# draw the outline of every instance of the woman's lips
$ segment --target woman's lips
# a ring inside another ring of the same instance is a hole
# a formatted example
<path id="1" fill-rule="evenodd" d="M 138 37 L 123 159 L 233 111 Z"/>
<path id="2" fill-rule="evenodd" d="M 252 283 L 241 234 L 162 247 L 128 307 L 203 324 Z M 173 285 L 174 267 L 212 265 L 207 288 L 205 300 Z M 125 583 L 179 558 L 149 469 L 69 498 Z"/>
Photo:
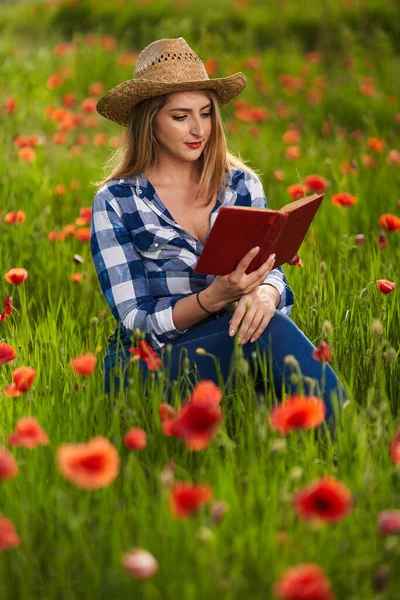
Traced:
<path id="1" fill-rule="evenodd" d="M 195 143 L 189 144 L 191 143 L 184 143 L 191 148 L 195 149 L 200 147 L 202 143 L 203 142 L 198 142 L 200 143 Z"/>

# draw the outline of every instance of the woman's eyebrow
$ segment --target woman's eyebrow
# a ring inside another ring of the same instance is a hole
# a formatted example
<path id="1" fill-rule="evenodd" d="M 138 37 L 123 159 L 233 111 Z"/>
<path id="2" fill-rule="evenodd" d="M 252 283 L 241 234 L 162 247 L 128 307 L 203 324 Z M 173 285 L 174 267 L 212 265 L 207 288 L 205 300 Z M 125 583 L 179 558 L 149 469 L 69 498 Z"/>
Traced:
<path id="1" fill-rule="evenodd" d="M 173 108 L 172 110 L 171 108 L 169 112 L 175 111 L 177 110 L 187 112 L 192 112 L 192 109 L 188 108 Z M 202 110 L 211 106 L 211 101 L 210 103 L 202 107 L 200 110 Z"/>

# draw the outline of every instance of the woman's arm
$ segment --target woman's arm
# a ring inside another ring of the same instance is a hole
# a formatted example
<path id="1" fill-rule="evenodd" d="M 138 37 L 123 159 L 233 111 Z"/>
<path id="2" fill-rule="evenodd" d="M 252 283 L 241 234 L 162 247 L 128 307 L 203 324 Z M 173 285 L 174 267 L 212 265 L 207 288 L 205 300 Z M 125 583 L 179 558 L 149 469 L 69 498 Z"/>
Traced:
<path id="1" fill-rule="evenodd" d="M 177 328 L 172 317 L 174 305 L 186 295 L 182 294 L 170 295 L 167 288 L 165 296 L 155 300 L 151 294 L 146 274 L 140 254 L 136 250 L 129 232 L 126 228 L 120 216 L 112 204 L 112 197 L 109 201 L 104 194 L 98 192 L 93 200 L 90 244 L 92 257 L 102 291 L 108 305 L 116 320 L 122 323 L 130 336 L 136 328 L 149 334 L 156 348 L 162 348 L 163 344 L 185 332 Z M 196 301 L 194 296 L 190 302 Z"/>

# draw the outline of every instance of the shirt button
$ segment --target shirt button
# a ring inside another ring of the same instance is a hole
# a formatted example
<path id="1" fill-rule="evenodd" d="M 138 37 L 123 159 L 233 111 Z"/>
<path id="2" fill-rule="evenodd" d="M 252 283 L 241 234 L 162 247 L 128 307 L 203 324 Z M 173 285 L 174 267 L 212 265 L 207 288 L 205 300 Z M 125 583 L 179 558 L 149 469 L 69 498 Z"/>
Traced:
<path id="1" fill-rule="evenodd" d="M 142 190 L 140 188 L 138 191 L 138 194 L 142 194 Z"/>
<path id="2" fill-rule="evenodd" d="M 156 243 L 155 242 L 154 247 L 158 247 L 159 245 L 160 244 Z"/>

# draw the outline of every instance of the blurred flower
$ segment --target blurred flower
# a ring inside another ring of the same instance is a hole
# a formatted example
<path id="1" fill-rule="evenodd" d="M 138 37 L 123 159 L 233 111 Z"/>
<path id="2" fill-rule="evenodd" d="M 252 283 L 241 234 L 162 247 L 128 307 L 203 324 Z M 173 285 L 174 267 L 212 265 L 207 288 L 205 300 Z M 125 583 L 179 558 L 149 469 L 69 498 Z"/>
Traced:
<path id="1" fill-rule="evenodd" d="M 158 478 L 160 485 L 167 488 L 171 488 L 175 481 L 175 474 L 176 466 L 174 462 L 170 460 L 158 474 Z"/>
<path id="2" fill-rule="evenodd" d="M 62 444 L 57 450 L 56 460 L 58 468 L 62 475 L 69 481 L 78 487 L 87 490 L 92 490 L 102 488 L 111 484 L 115 479 L 119 472 L 119 456 L 115 447 L 105 438 L 101 436 L 96 436 L 86 443 L 70 444 Z"/>
<path id="3" fill-rule="evenodd" d="M 289 433 L 295 429 L 307 429 L 314 428 L 322 423 L 325 417 L 326 409 L 323 399 L 313 396 L 292 395 L 287 398 L 286 401 L 279 404 L 272 408 L 269 418 L 271 428 L 283 434 Z"/>
<path id="4" fill-rule="evenodd" d="M 97 98 L 93 97 L 88 97 L 82 101 L 80 108 L 81 112 L 86 113 L 94 113 L 96 110 Z"/>
<path id="5" fill-rule="evenodd" d="M 296 160 L 300 158 L 302 153 L 301 153 L 301 148 L 295 145 L 291 145 L 286 148 L 285 153 L 286 158 L 290 160 Z"/>
<path id="6" fill-rule="evenodd" d="M 290 260 L 287 262 L 292 266 L 304 267 L 302 260 L 298 254 L 297 252 L 294 257 Z"/>
<path id="7" fill-rule="evenodd" d="M 332 197 L 332 203 L 337 206 L 349 206 L 358 202 L 358 199 L 354 196 L 350 194 L 346 193 L 337 193 L 339 194 L 334 194 Z"/>
<path id="8" fill-rule="evenodd" d="M 75 236 L 78 241 L 82 243 L 86 243 L 90 241 L 90 229 L 89 227 L 85 227 L 75 231 Z"/>
<path id="9" fill-rule="evenodd" d="M 126 447 L 132 450 L 137 451 L 141 450 L 145 448 L 147 444 L 147 438 L 146 434 L 144 430 L 139 428 L 130 428 L 124 436 L 124 443 Z"/>
<path id="10" fill-rule="evenodd" d="M 37 421 L 34 417 L 22 417 L 17 422 L 13 433 L 10 434 L 8 438 L 8 445 L 13 446 L 19 446 L 31 449 L 35 448 L 38 445 L 48 445 L 49 441 L 48 437 L 44 430 L 39 425 Z"/>
<path id="11" fill-rule="evenodd" d="M 170 509 L 174 517 L 178 519 L 184 519 L 191 516 L 197 512 L 201 506 L 207 503 L 211 500 L 213 495 L 212 489 L 209 485 L 198 484 L 187 482 L 176 482 L 170 491 L 169 501 Z"/>
<path id="12" fill-rule="evenodd" d="M 94 371 L 97 361 L 96 356 L 92 353 L 86 353 L 88 354 L 83 354 L 75 358 L 71 358 L 70 364 L 73 370 L 76 375 L 86 376 L 90 376 Z"/>
<path id="13" fill-rule="evenodd" d="M 147 366 L 151 371 L 155 371 L 162 365 L 162 361 L 159 357 L 158 353 L 144 340 L 138 340 L 138 348 L 134 347 L 129 348 L 130 353 L 135 356 L 139 356 L 140 359 L 146 362 Z"/>
<path id="14" fill-rule="evenodd" d="M 314 349 L 312 353 L 312 357 L 316 360 L 323 362 L 329 362 L 331 357 L 329 345 L 324 341 L 322 341 L 317 348 Z"/>
<path id="15" fill-rule="evenodd" d="M 275 180 L 280 181 L 284 181 L 285 177 L 284 172 L 281 170 L 275 170 L 273 173 Z"/>
<path id="16" fill-rule="evenodd" d="M 24 282 L 27 278 L 28 276 L 28 272 L 26 269 L 22 268 L 14 268 L 10 270 L 4 275 L 5 280 L 9 283 L 15 285 L 19 285 Z"/>
<path id="17" fill-rule="evenodd" d="M 5 297 L 3 305 L 4 309 L 0 315 L 0 322 L 4 321 L 11 315 L 13 308 L 12 300 L 12 296 L 9 295 Z"/>
<path id="18" fill-rule="evenodd" d="M 16 461 L 13 455 L 9 451 L 4 448 L 0 447 L 0 481 L 13 478 L 18 474 L 18 466 Z"/>
<path id="19" fill-rule="evenodd" d="M 26 392 L 32 387 L 34 379 L 36 375 L 36 370 L 30 367 L 21 366 L 15 369 L 12 374 L 14 383 L 17 390 L 21 392 Z"/>
<path id="20" fill-rule="evenodd" d="M 89 87 L 89 94 L 96 97 L 102 95 L 104 90 L 104 84 L 101 82 L 93 82 Z"/>
<path id="21" fill-rule="evenodd" d="M 12 364 L 16 356 L 16 350 L 10 345 L 4 342 L 0 342 L 0 364 Z"/>
<path id="22" fill-rule="evenodd" d="M 5 551 L 17 546 L 22 542 L 16 532 L 14 525 L 11 521 L 2 515 L 0 518 L 0 551 Z"/>
<path id="23" fill-rule="evenodd" d="M 63 78 L 57 73 L 53 74 L 54 75 L 49 76 L 46 82 L 46 87 L 49 89 L 55 89 L 61 86 L 63 82 Z"/>
<path id="24" fill-rule="evenodd" d="M 390 450 L 391 459 L 394 464 L 399 464 L 400 462 L 400 427 L 395 434 L 395 435 L 391 443 Z"/>
<path id="25" fill-rule="evenodd" d="M 374 337 L 378 337 L 382 334 L 383 330 L 383 326 L 382 322 L 378 319 L 373 319 L 371 326 L 371 332 Z"/>
<path id="26" fill-rule="evenodd" d="M 384 144 L 382 140 L 376 137 L 369 137 L 367 141 L 367 145 L 369 149 L 370 150 L 378 153 L 382 153 L 384 149 Z"/>
<path id="27" fill-rule="evenodd" d="M 318 564 L 310 563 L 304 563 L 288 569 L 284 572 L 276 583 L 274 589 L 274 595 L 280 600 L 335 600 L 335 596 L 332 594 L 330 583 L 323 570 Z"/>
<path id="28" fill-rule="evenodd" d="M 388 243 L 388 240 L 384 232 L 380 231 L 378 235 L 378 245 L 381 251 L 385 250 L 386 247 Z"/>
<path id="29" fill-rule="evenodd" d="M 379 532 L 383 535 L 389 535 L 393 534 L 400 533 L 400 510 L 396 509 L 391 510 L 386 510 L 379 513 L 378 520 Z"/>
<path id="30" fill-rule="evenodd" d="M 304 186 L 300 184 L 294 184 L 287 187 L 286 190 L 292 198 L 294 201 L 303 197 L 308 193 L 308 189 L 307 186 Z"/>
<path id="31" fill-rule="evenodd" d="M 211 57 L 207 59 L 207 60 L 204 64 L 206 70 L 208 75 L 211 79 L 214 75 L 217 71 L 219 66 L 219 62 L 218 58 L 215 57 Z"/>
<path id="32" fill-rule="evenodd" d="M 316 174 L 312 174 L 305 177 L 304 181 L 308 188 L 309 188 L 315 193 L 319 193 L 325 191 L 329 187 L 330 183 L 322 177 Z"/>
<path id="33" fill-rule="evenodd" d="M 69 274 L 68 276 L 70 280 L 77 284 L 81 284 L 83 279 L 83 274 L 79 273 L 71 273 L 73 274 Z"/>
<path id="34" fill-rule="evenodd" d="M 342 162 L 340 165 L 340 171 L 345 174 L 352 174 L 352 175 L 357 173 L 357 164 L 355 160 L 351 160 L 351 161 Z"/>
<path id="35" fill-rule="evenodd" d="M 383 214 L 379 217 L 379 223 L 383 229 L 384 229 L 390 232 L 400 230 L 400 217 L 397 216 L 393 214 L 387 213 Z"/>
<path id="36" fill-rule="evenodd" d="M 362 164 L 367 168 L 371 168 L 375 166 L 375 161 L 371 155 L 367 154 L 363 154 L 362 157 Z"/>
<path id="37" fill-rule="evenodd" d="M 17 105 L 18 107 L 18 102 L 16 98 L 14 97 L 9 97 L 5 99 L 4 104 L 5 107 L 7 112 L 10 114 L 16 111 Z"/>
<path id="38" fill-rule="evenodd" d="M 382 565 L 378 566 L 374 574 L 372 582 L 373 587 L 375 591 L 383 591 L 387 584 L 389 577 L 390 573 L 390 569 L 388 565 Z"/>
<path id="39" fill-rule="evenodd" d="M 395 283 L 385 279 L 381 279 L 383 280 L 376 280 L 377 285 L 379 289 L 382 293 L 387 294 L 391 292 L 396 288 L 396 284 Z"/>
<path id="40" fill-rule="evenodd" d="M 391 149 L 386 159 L 386 161 L 388 165 L 399 165 L 400 163 L 400 152 L 395 149 Z"/>
<path id="41" fill-rule="evenodd" d="M 10 212 L 5 215 L 4 220 L 7 224 L 11 224 L 20 223 L 24 222 L 26 218 L 26 215 L 24 211 L 20 210 L 19 210 L 15 212 Z"/>
<path id="42" fill-rule="evenodd" d="M 23 146 L 20 150 L 18 154 L 22 161 L 23 160 L 28 162 L 32 162 L 37 159 L 36 158 L 36 153 L 32 148 Z"/>
<path id="43" fill-rule="evenodd" d="M 158 563 L 154 556 L 147 551 L 140 548 L 133 548 L 132 550 L 122 556 L 122 566 L 137 579 L 142 580 L 147 579 L 155 575 L 159 568 Z"/>
<path id="44" fill-rule="evenodd" d="M 288 129 L 283 135 L 282 139 L 285 144 L 287 144 L 291 145 L 299 143 L 301 140 L 301 134 L 299 130 L 295 129 Z"/>
<path id="45" fill-rule="evenodd" d="M 302 488 L 296 495 L 294 499 L 294 505 L 297 513 L 303 520 L 320 520 L 331 523 L 337 522 L 345 517 L 351 509 L 352 499 L 351 494 L 347 487 L 332 476 L 324 476 L 317 481 Z"/>
<path id="46" fill-rule="evenodd" d="M 333 327 L 332 323 L 328 320 L 324 320 L 323 324 L 322 325 L 322 330 L 324 334 L 324 335 L 328 336 L 332 333 L 333 329 Z"/>
<path id="47" fill-rule="evenodd" d="M 163 431 L 166 435 L 179 437 L 183 438 L 188 448 L 194 451 L 198 451 L 203 449 L 209 445 L 215 436 L 223 420 L 223 415 L 219 403 L 222 397 L 221 390 L 211 381 L 198 382 L 189 401 L 181 407 L 177 416 L 173 419 L 163 421 Z"/>

